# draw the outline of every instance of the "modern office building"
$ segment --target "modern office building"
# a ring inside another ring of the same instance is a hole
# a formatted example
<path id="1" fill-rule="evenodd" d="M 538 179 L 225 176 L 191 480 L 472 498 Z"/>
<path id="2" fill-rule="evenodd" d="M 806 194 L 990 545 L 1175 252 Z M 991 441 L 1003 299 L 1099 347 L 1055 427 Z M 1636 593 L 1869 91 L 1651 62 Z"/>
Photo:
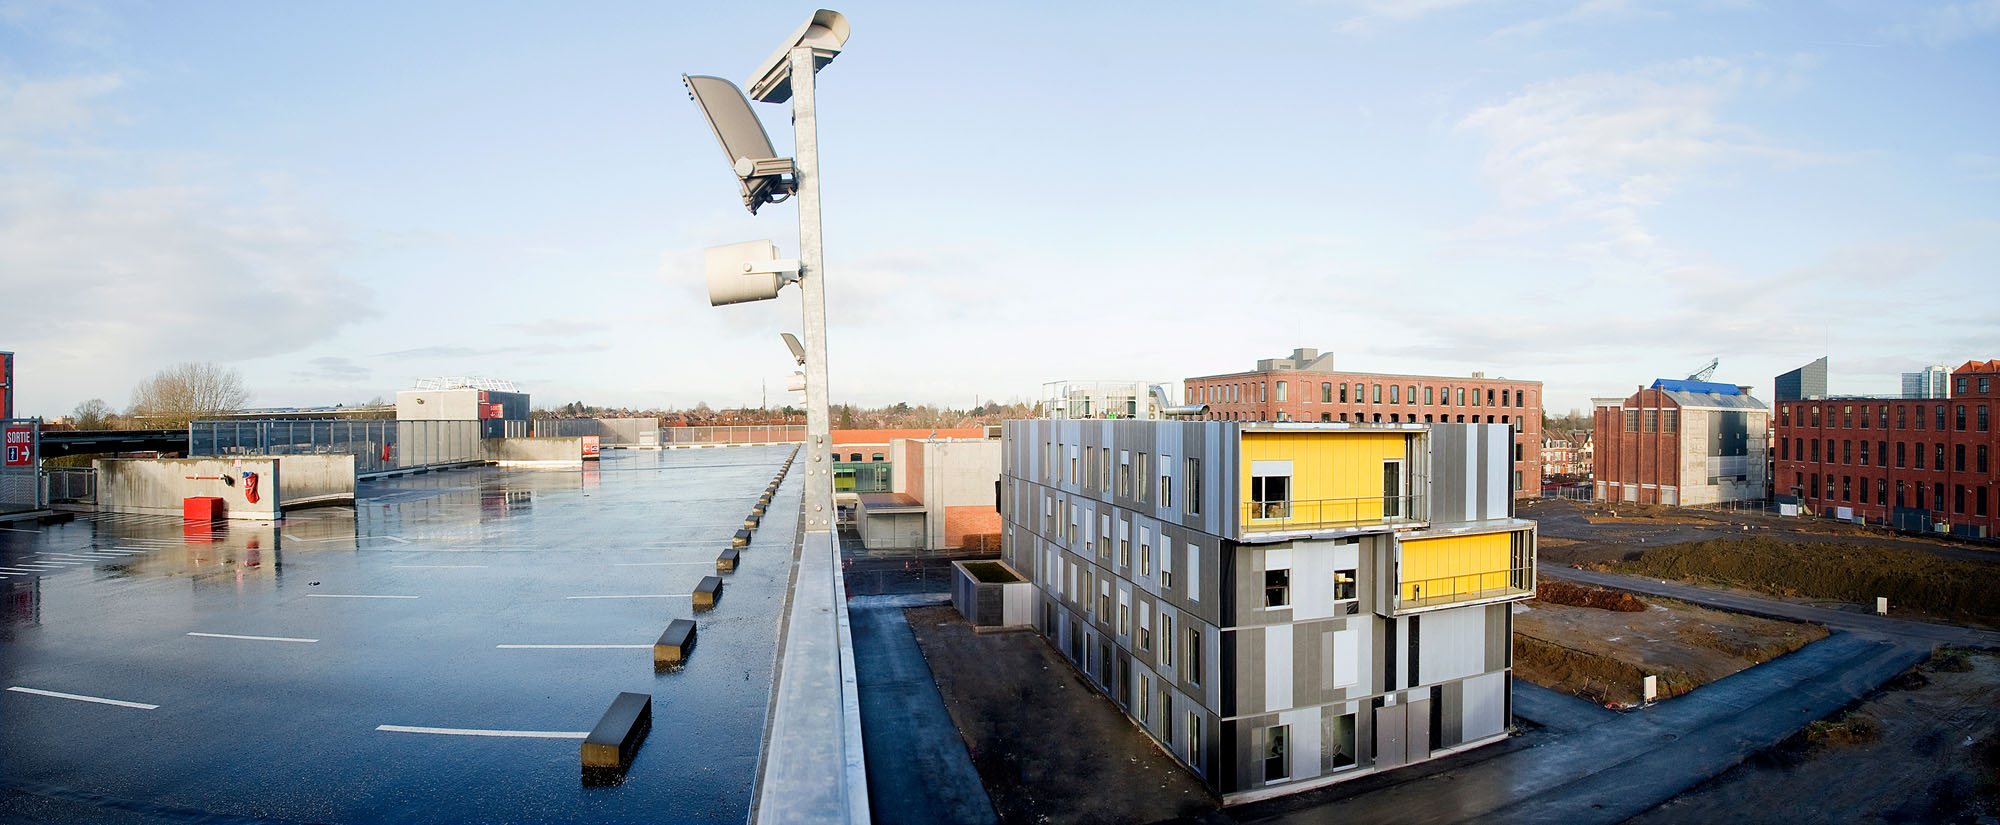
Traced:
<path id="1" fill-rule="evenodd" d="M 1244 801 L 1343 781 L 1501 740 L 1510 729 L 1511 603 L 1533 596 L 1536 537 L 1534 523 L 1511 518 L 1508 471 L 1515 433 L 1504 424 L 1342 423 L 1110 420 L 1032 420 L 1004 424 L 1001 501 L 1003 560 L 1037 587 L 1033 621 L 1038 631 L 1139 726 L 1226 801 Z"/>
<path id="2" fill-rule="evenodd" d="M 1828 358 L 1822 357 L 1799 368 L 1775 377 L 1774 401 L 1797 400 L 1822 397 L 1828 394 Z"/>
<path id="3" fill-rule="evenodd" d="M 1969 361 L 1950 373 L 1950 399 L 1846 396 L 1777 403 L 1774 489 L 1820 514 L 1886 523 L 1911 531 L 1944 532 L 1971 537 L 1993 537 L 2000 528 L 2000 434 L 1992 423 L 1993 408 L 2000 405 L 2000 361 Z"/>
<path id="4" fill-rule="evenodd" d="M 1084 380 L 1064 380 L 1044 383 L 1041 404 L 1042 417 L 1058 419 L 1119 419 L 1124 418 L 1157 419 L 1172 415 L 1177 409 L 1160 383 L 1147 381 Z"/>
<path id="5" fill-rule="evenodd" d="M 1593 497 L 1600 501 L 1677 505 L 1698 505 L 1762 499 L 1767 495 L 1769 407 L 1751 396 L 1748 387 L 1704 381 L 1661 379 L 1625 398 L 1594 398 Z"/>
<path id="6" fill-rule="evenodd" d="M 1941 399 L 1950 397 L 1950 369 L 1943 365 L 1926 366 L 1921 372 L 1902 373 L 1902 397 L 1908 399 Z"/>
<path id="7" fill-rule="evenodd" d="M 1289 357 L 1259 360 L 1253 371 L 1185 379 L 1185 403 L 1209 405 L 1208 420 L 1382 423 L 1496 423 L 1508 425 L 1515 431 L 1511 483 L 1517 497 L 1538 495 L 1542 473 L 1541 456 L 1542 382 L 1491 378 L 1477 372 L 1466 378 L 1335 371 L 1332 354 L 1299 347 Z"/>
<path id="8" fill-rule="evenodd" d="M 887 471 L 889 486 L 886 490 L 854 493 L 855 530 L 868 550 L 997 550 L 1000 521 L 996 506 L 996 487 L 1000 469 L 1001 443 L 999 437 L 984 438 L 984 427 L 955 431 L 970 437 L 900 437 L 890 440 L 884 462 L 855 465 L 862 471 L 879 468 Z"/>

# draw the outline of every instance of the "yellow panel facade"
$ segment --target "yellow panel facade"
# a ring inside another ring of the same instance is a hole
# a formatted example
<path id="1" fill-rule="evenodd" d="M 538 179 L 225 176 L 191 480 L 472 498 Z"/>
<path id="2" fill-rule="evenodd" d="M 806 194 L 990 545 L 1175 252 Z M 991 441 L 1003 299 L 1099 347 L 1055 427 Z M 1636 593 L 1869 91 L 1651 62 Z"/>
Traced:
<path id="1" fill-rule="evenodd" d="M 1380 522 L 1383 518 L 1384 461 L 1406 459 L 1406 445 L 1415 433 L 1344 430 L 1242 433 L 1240 476 L 1242 525 L 1248 531 L 1298 529 L 1320 526 Z M 1252 501 L 1253 464 L 1257 461 L 1292 461 L 1290 507 L 1255 508 Z M 1406 461 L 1399 471 L 1407 490 L 1411 473 Z M 1407 516 L 1409 507 L 1407 501 L 1399 503 Z"/>
<path id="2" fill-rule="evenodd" d="M 1401 597 L 1405 603 L 1434 603 L 1438 601 L 1472 597 L 1509 587 L 1512 542 L 1515 532 L 1492 533 L 1403 540 L 1400 579 Z"/>

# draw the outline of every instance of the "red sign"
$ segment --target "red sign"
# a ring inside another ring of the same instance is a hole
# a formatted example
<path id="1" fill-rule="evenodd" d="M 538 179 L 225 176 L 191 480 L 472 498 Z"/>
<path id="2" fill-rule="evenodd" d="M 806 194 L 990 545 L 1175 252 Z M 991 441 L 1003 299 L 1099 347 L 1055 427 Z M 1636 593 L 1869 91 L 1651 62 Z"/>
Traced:
<path id="1" fill-rule="evenodd" d="M 592 436 L 582 436 L 582 455 L 586 458 L 594 458 L 600 456 L 600 436 Z"/>
<path id="2" fill-rule="evenodd" d="M 4 435 L 5 456 L 4 465 L 9 466 L 21 466 L 33 464 L 33 433 L 30 427 L 7 426 Z"/>
<path id="3" fill-rule="evenodd" d="M 493 419 L 502 419 L 505 417 L 503 404 L 498 403 L 488 404 L 488 413 L 487 417 Z"/>

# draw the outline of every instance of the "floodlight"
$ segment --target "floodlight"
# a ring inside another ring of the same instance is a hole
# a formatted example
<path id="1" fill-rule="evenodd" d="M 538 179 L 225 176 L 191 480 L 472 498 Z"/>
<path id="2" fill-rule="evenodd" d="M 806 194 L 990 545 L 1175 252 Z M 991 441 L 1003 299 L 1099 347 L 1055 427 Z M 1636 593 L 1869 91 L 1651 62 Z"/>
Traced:
<path id="1" fill-rule="evenodd" d="M 768 58 L 759 66 L 750 79 L 751 94 L 760 102 L 783 103 L 791 98 L 789 53 L 795 48 L 808 47 L 813 50 L 813 67 L 815 72 L 828 63 L 840 52 L 849 34 L 849 25 L 845 17 L 838 12 L 822 9 L 816 11 L 808 21 L 797 30 Z"/>
<path id="2" fill-rule="evenodd" d="M 795 171 L 791 159 L 777 157 L 767 133 L 743 94 L 732 82 L 719 77 L 683 75 L 684 83 L 711 126 L 741 184 L 744 202 L 753 215 L 762 204 L 781 201 L 795 191 L 795 181 L 786 177 Z"/>
<path id="3" fill-rule="evenodd" d="M 793 392 L 804 392 L 806 387 L 804 372 L 796 371 L 787 379 L 787 390 Z"/>
<path id="4" fill-rule="evenodd" d="M 798 364 L 803 365 L 806 359 L 806 354 L 804 349 L 797 337 L 790 333 L 781 333 L 782 338 Z"/>
<path id="5" fill-rule="evenodd" d="M 783 286 L 797 279 L 800 268 L 797 259 L 778 259 L 775 245 L 766 239 L 706 248 L 705 253 L 705 267 L 711 304 L 715 306 L 775 298 Z"/>

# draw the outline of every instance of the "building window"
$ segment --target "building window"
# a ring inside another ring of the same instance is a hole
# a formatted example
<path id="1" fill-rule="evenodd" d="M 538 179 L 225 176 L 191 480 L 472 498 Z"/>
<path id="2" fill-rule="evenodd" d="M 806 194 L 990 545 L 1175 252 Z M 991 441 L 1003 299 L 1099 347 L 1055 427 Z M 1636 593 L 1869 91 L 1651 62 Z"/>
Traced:
<path id="1" fill-rule="evenodd" d="M 1132 480 L 1131 453 L 1127 451 L 1121 451 L 1117 479 L 1117 494 L 1122 497 L 1129 497 L 1131 493 Z"/>
<path id="2" fill-rule="evenodd" d="M 1908 408 L 1898 405 L 1896 408 L 1896 427 L 1899 429 L 1907 429 L 1907 414 Z"/>
<path id="3" fill-rule="evenodd" d="M 1266 747 L 1263 759 L 1263 773 L 1265 782 L 1283 781 L 1289 777 L 1289 725 L 1279 725 L 1268 728 L 1266 734 Z"/>
<path id="4" fill-rule="evenodd" d="M 1428 386 L 1424 386 L 1424 404 L 1429 405 L 1434 404 L 1434 387 Z"/>
<path id="5" fill-rule="evenodd" d="M 1138 693 L 1139 693 L 1138 716 L 1142 726 L 1150 726 L 1150 699 L 1152 691 L 1150 677 L 1142 673 L 1140 677 Z"/>
<path id="6" fill-rule="evenodd" d="M 1989 418 L 1987 406 L 1982 405 L 1976 408 L 1976 429 L 1981 432 L 1985 432 L 1989 431 Z M 1981 379 L 1983 384 L 1985 379 Z"/>
<path id="7" fill-rule="evenodd" d="M 1205 775 L 1203 771 L 1203 765 L 1204 755 L 1202 745 L 1201 719 L 1198 713 L 1190 711 L 1187 715 L 1188 747 L 1187 756 L 1189 766 L 1199 774 Z"/>
<path id="8" fill-rule="evenodd" d="M 1962 395 L 1967 392 L 1968 383 L 1968 378 L 1960 376 L 1956 379 L 1955 388 L 1955 392 Z"/>
<path id="9" fill-rule="evenodd" d="M 1110 622 L 1112 613 L 1111 608 L 1111 599 L 1109 591 L 1109 582 L 1104 580 L 1099 581 L 1100 589 L 1099 608 L 1097 620 L 1103 622 Z"/>
<path id="10" fill-rule="evenodd" d="M 1486 402 L 1488 406 L 1492 406 L 1494 402 L 1494 390 L 1488 389 L 1486 392 Z"/>
<path id="11" fill-rule="evenodd" d="M 1382 403 L 1382 384 L 1373 384 L 1372 403 L 1378 405 Z"/>
<path id="12" fill-rule="evenodd" d="M 1290 475 L 1253 475 L 1252 488 L 1253 518 L 1289 518 L 1289 489 Z"/>
<path id="13" fill-rule="evenodd" d="M 1196 458 L 1187 458 L 1186 463 L 1186 502 L 1185 509 L 1189 515 L 1199 515 L 1201 511 L 1201 475 L 1200 460 Z"/>
<path id="14" fill-rule="evenodd" d="M 1945 422 L 1946 406 L 1940 404 L 1935 407 L 1935 429 L 1943 432 L 1946 428 Z M 1960 430 L 1964 429 L 1961 425 Z M 1962 419 L 1962 412 L 1960 418 Z"/>
<path id="15" fill-rule="evenodd" d="M 1161 636 L 1166 642 L 1160 648 L 1160 665 L 1163 670 L 1172 667 L 1174 658 L 1173 653 L 1174 647 L 1173 618 L 1171 614 L 1162 612 L 1160 619 L 1160 628 Z"/>
<path id="16" fill-rule="evenodd" d="M 1124 603 L 1124 599 L 1121 592 L 1120 603 L 1118 607 L 1117 632 L 1119 636 L 1129 636 L 1130 632 L 1130 608 L 1128 604 Z"/>
<path id="17" fill-rule="evenodd" d="M 1276 400 L 1281 403 L 1288 401 L 1288 382 L 1279 380 L 1276 384 Z"/>
<path id="18" fill-rule="evenodd" d="M 1853 426 L 1853 407 L 1850 405 L 1844 405 L 1842 409 L 1842 427 L 1851 429 Z"/>
<path id="19" fill-rule="evenodd" d="M 1187 546 L 1188 554 L 1188 562 L 1186 566 L 1187 576 L 1187 597 L 1190 602 L 1198 602 L 1201 595 L 1201 581 L 1200 576 L 1202 567 L 1200 546 L 1189 542 Z"/>
<path id="20" fill-rule="evenodd" d="M 1846 501 L 1851 501 L 1851 476 L 1841 476 L 1841 500 Z"/>
<path id="21" fill-rule="evenodd" d="M 1332 413 L 1321 413 L 1321 422 L 1332 422 Z"/>
<path id="22" fill-rule="evenodd" d="M 1790 427 L 1790 417 L 1789 406 L 1781 405 L 1779 411 L 1779 420 L 1782 427 Z"/>
<path id="23" fill-rule="evenodd" d="M 1140 550 L 1140 575 L 1150 575 L 1152 571 L 1151 536 L 1150 528 L 1142 528 L 1140 532 L 1141 537 Z"/>
<path id="24" fill-rule="evenodd" d="M 1842 452 L 1842 464 L 1853 464 L 1852 446 L 1852 442 L 1847 440 L 1841 440 Z"/>
<path id="25" fill-rule="evenodd" d="M 1474 406 L 1482 406 L 1480 388 L 1474 388 L 1472 392 L 1471 405 Z"/>
<path id="26" fill-rule="evenodd" d="M 1335 570 L 1333 580 L 1333 597 L 1335 601 L 1353 600 L 1357 598 L 1357 582 L 1356 577 L 1357 571 L 1353 569 Z"/>
<path id="27" fill-rule="evenodd" d="M 1966 409 L 1965 405 L 1957 405 L 1955 416 L 1955 429 L 1962 432 L 1966 430 Z"/>
<path id="28" fill-rule="evenodd" d="M 1267 608 L 1289 607 L 1289 568 L 1279 570 L 1267 570 L 1265 574 L 1265 599 Z"/>
<path id="29" fill-rule="evenodd" d="M 1408 385 L 1405 399 L 1407 404 L 1413 405 L 1417 403 L 1417 387 L 1414 385 Z"/>
<path id="30" fill-rule="evenodd" d="M 1886 479 L 1877 478 L 1876 481 L 1876 501 L 1877 505 L 1886 505 L 1886 500 L 1887 496 L 1886 489 Z"/>
<path id="31" fill-rule="evenodd" d="M 1399 385 L 1389 385 L 1389 404 L 1397 404 L 1401 403 L 1400 398 Z"/>
<path id="32" fill-rule="evenodd" d="M 1981 394 L 1986 394 L 1990 392 L 1990 379 L 1986 377 L 1982 377 L 1978 379 L 1978 392 Z"/>
<path id="33" fill-rule="evenodd" d="M 1650 433 L 1658 432 L 1658 424 L 1659 410 L 1655 409 L 1646 409 L 1644 412 L 1643 432 Z"/>
<path id="34" fill-rule="evenodd" d="M 1356 762 L 1358 754 L 1356 746 L 1356 714 L 1347 714 L 1336 719 L 1333 728 L 1332 741 L 1330 745 L 1332 767 L 1337 768 L 1353 766 Z"/>
<path id="35" fill-rule="evenodd" d="M 1976 447 L 1976 461 L 1975 472 L 1982 473 L 1987 473 L 1989 468 L 1988 457 L 1988 445 L 1981 444 Z"/>
<path id="36" fill-rule="evenodd" d="M 1267 383 L 1259 382 L 1257 386 L 1258 392 L 1258 401 L 1262 402 L 1266 400 Z"/>
<path id="37" fill-rule="evenodd" d="M 1938 470 L 1943 470 L 1946 464 L 1945 457 L 1945 443 L 1939 443 L 1935 445 L 1933 467 Z"/>
<path id="38" fill-rule="evenodd" d="M 1203 680 L 1204 655 L 1202 633 L 1200 627 L 1190 627 L 1187 633 L 1187 654 L 1183 657 L 1187 671 L 1186 681 L 1198 686 Z"/>
<path id="39" fill-rule="evenodd" d="M 1886 467 L 1888 463 L 1887 441 L 1877 441 L 1874 456 L 1874 460 L 1877 465 Z"/>
<path id="40" fill-rule="evenodd" d="M 1111 553 L 1112 543 L 1112 527 L 1110 514 L 1100 515 L 1102 542 L 1098 550 L 1100 557 L 1107 556 Z"/>
<path id="41" fill-rule="evenodd" d="M 1344 404 L 1348 402 L 1348 385 L 1344 382 L 1339 385 L 1339 402 Z"/>
<path id="42" fill-rule="evenodd" d="M 1333 391 L 1331 383 L 1321 383 L 1321 389 L 1322 403 L 1331 403 L 1333 400 Z"/>
<path id="43" fill-rule="evenodd" d="M 1171 468 L 1172 464 L 1171 456 L 1162 455 L 1160 466 L 1159 491 L 1159 504 L 1163 507 L 1173 507 Z"/>
<path id="44" fill-rule="evenodd" d="M 1148 454 L 1144 452 L 1139 452 L 1136 466 L 1136 482 L 1137 486 L 1136 501 L 1143 503 L 1147 501 L 1148 495 L 1148 481 L 1150 477 L 1148 471 Z"/>
<path id="45" fill-rule="evenodd" d="M 1895 466 L 1899 468 L 1906 467 L 1907 455 L 1907 443 L 1899 441 L 1897 444 Z"/>
<path id="46" fill-rule="evenodd" d="M 1780 451 L 1780 460 L 1790 460 L 1789 450 L 1790 442 L 1781 438 L 1779 441 Z"/>
<path id="47" fill-rule="evenodd" d="M 1383 497 L 1382 514 L 1385 519 L 1400 517 L 1403 492 L 1401 474 L 1402 462 L 1398 460 L 1385 460 L 1383 464 Z"/>
<path id="48" fill-rule="evenodd" d="M 1921 442 L 1916 442 L 1914 450 L 1914 469 L 1920 470 L 1925 469 L 1926 453 L 1925 445 Z"/>
<path id="49" fill-rule="evenodd" d="M 1509 400 L 1509 392 L 1502 390 L 1499 395 L 1500 406 L 1505 407 L 1510 406 Z"/>
<path id="50" fill-rule="evenodd" d="M 1954 484 L 1954 513 L 1961 514 L 1965 513 L 1966 487 L 1961 484 Z"/>
<path id="51" fill-rule="evenodd" d="M 1958 472 L 1964 472 L 1966 468 L 1966 449 L 1964 444 L 1957 444 L 1954 449 L 1955 457 L 1954 470 Z"/>
<path id="52" fill-rule="evenodd" d="M 1624 432 L 1633 433 L 1639 432 L 1639 426 L 1640 414 L 1638 410 L 1624 410 Z"/>
<path id="53" fill-rule="evenodd" d="M 1160 546 L 1161 580 L 1161 588 L 1170 590 L 1173 586 L 1173 544 L 1171 539 L 1162 534 Z"/>

